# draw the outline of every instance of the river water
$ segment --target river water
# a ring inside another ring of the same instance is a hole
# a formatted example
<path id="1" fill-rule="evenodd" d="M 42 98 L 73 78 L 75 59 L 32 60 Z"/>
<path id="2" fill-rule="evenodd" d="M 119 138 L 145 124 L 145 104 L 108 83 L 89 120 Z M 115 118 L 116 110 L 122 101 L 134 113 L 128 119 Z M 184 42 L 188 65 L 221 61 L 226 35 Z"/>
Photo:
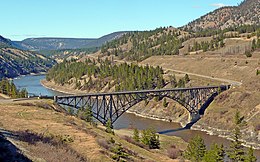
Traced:
<path id="1" fill-rule="evenodd" d="M 177 123 L 173 123 L 156 120 L 149 119 L 140 117 L 133 114 L 124 113 L 114 124 L 114 128 L 117 129 L 136 128 L 142 130 L 150 127 L 154 128 L 158 132 L 163 133 L 161 134 L 171 135 L 175 136 L 180 137 L 186 141 L 188 141 L 193 137 L 197 135 L 201 136 L 203 138 L 206 145 L 209 149 L 210 144 L 214 143 L 214 142 L 218 144 L 223 144 L 226 148 L 230 143 L 230 141 L 220 137 L 213 135 L 209 135 L 205 132 L 194 130 L 186 129 L 182 129 L 181 125 Z M 29 93 L 29 94 L 40 95 L 46 95 L 50 96 L 59 95 L 64 95 L 66 94 L 62 93 L 48 89 L 41 85 L 40 80 L 45 79 L 45 75 L 29 75 L 27 76 L 22 76 L 14 80 L 14 84 L 20 89 L 22 88 L 26 88 Z M 260 160 L 260 150 L 255 150 L 255 154 L 258 158 L 259 162 Z"/>

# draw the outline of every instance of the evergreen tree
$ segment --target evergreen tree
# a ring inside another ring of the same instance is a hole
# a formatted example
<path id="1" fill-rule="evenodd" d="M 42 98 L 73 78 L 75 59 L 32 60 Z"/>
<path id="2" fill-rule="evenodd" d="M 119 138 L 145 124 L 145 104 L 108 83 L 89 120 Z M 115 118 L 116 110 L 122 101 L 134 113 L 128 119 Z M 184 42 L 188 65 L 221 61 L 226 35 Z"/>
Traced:
<path id="1" fill-rule="evenodd" d="M 165 107 L 165 109 L 168 105 L 166 98 L 164 98 L 163 103 L 163 107 Z"/>
<path id="2" fill-rule="evenodd" d="M 184 79 L 185 83 L 187 83 L 191 80 L 190 79 L 188 74 L 185 74 Z"/>
<path id="3" fill-rule="evenodd" d="M 222 144 L 220 147 L 216 144 L 214 144 L 216 143 L 212 144 L 210 150 L 206 151 L 204 158 L 203 156 L 203 161 L 208 162 L 223 162 L 224 160 L 225 152 Z"/>
<path id="4" fill-rule="evenodd" d="M 149 144 L 149 148 L 152 149 L 159 149 L 160 147 L 159 135 L 155 133 L 157 132 L 155 130 L 151 130 L 151 134 Z"/>
<path id="5" fill-rule="evenodd" d="M 234 122 L 236 126 L 240 126 L 242 124 L 243 118 L 243 116 L 242 118 L 238 109 L 237 109 L 235 114 L 234 121 Z"/>
<path id="6" fill-rule="evenodd" d="M 73 108 L 69 107 L 68 110 L 67 110 L 70 115 L 73 115 L 74 113 L 74 112 Z"/>
<path id="7" fill-rule="evenodd" d="M 82 112 L 83 110 L 83 112 L 81 116 L 79 117 L 82 119 L 86 121 L 87 122 L 93 122 L 93 117 L 92 113 L 91 106 L 88 105 L 85 109 L 83 108 Z"/>
<path id="8" fill-rule="evenodd" d="M 14 83 L 12 82 L 14 81 L 10 81 L 6 79 L 2 79 L 0 82 L 0 93 L 4 93 L 3 94 L 11 96 L 13 98 L 23 98 L 28 96 L 28 93 L 26 89 L 22 89 L 22 90 L 17 89 Z"/>
<path id="9" fill-rule="evenodd" d="M 178 82 L 178 84 L 177 84 L 179 88 L 184 88 L 185 86 L 185 80 L 184 79 L 180 79 Z"/>
<path id="10" fill-rule="evenodd" d="M 189 159 L 190 160 L 195 162 L 199 162 L 202 161 L 203 158 L 206 152 L 206 147 L 204 143 L 204 140 L 199 136 L 194 136 L 196 137 L 192 138 L 187 147 L 187 148 L 184 153 L 185 158 Z"/>
<path id="11" fill-rule="evenodd" d="M 171 75 L 169 76 L 171 87 L 173 88 L 177 87 L 177 81 L 175 75 Z"/>
<path id="12" fill-rule="evenodd" d="M 160 146 L 159 135 L 157 135 L 155 130 L 151 128 L 147 129 L 146 129 L 142 131 L 142 135 L 141 139 L 142 143 L 148 146 L 149 146 L 150 149 L 156 149 L 160 148 Z"/>
<path id="13" fill-rule="evenodd" d="M 251 146 L 248 150 L 247 155 L 245 158 L 245 162 L 256 162 L 257 160 L 257 159 L 254 155 L 254 151 L 252 147 Z"/>
<path id="14" fill-rule="evenodd" d="M 134 141 L 139 142 L 140 142 L 139 132 L 138 129 L 135 128 L 133 133 L 133 137 Z"/>
<path id="15" fill-rule="evenodd" d="M 256 50 L 257 46 L 256 41 L 257 40 L 253 39 L 252 44 L 252 51 Z"/>
<path id="16" fill-rule="evenodd" d="M 112 124 L 111 120 L 109 118 L 108 121 L 106 123 L 106 132 L 109 133 L 114 134 L 114 132 L 112 128 L 113 127 Z"/>
<path id="17" fill-rule="evenodd" d="M 234 161 L 244 161 L 245 159 L 245 153 L 243 148 L 242 143 L 240 140 L 241 136 L 240 127 L 241 124 L 243 119 L 240 115 L 239 111 L 237 109 L 234 119 L 236 126 L 233 132 L 233 138 L 232 136 L 233 141 L 231 143 L 230 148 L 227 154 L 230 159 Z"/>

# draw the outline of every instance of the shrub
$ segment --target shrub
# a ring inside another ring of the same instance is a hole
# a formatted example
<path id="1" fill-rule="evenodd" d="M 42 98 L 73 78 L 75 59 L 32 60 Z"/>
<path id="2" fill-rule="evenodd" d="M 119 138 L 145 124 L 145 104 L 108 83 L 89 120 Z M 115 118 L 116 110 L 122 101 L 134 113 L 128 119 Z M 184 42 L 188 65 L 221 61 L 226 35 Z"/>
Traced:
<path id="1" fill-rule="evenodd" d="M 96 140 L 98 144 L 98 145 L 108 150 L 109 148 L 110 150 L 110 146 L 107 140 L 103 139 L 98 139 Z"/>
<path id="2" fill-rule="evenodd" d="M 252 55 L 251 51 L 246 51 L 245 53 L 246 57 L 252 57 Z"/>
<path id="3" fill-rule="evenodd" d="M 175 145 L 171 145 L 167 150 L 168 157 L 172 158 L 170 159 L 175 159 L 179 157 L 181 155 L 181 151 L 178 149 L 177 149 Z"/>
<path id="4" fill-rule="evenodd" d="M 148 149 L 148 147 L 142 143 L 134 141 L 133 138 L 132 138 L 129 136 L 123 136 L 123 139 L 130 143 L 131 143 L 138 146 L 142 148 Z"/>
<path id="5" fill-rule="evenodd" d="M 70 143 L 74 142 L 74 139 L 69 135 L 57 135 L 56 138 L 63 143 Z"/>
<path id="6" fill-rule="evenodd" d="M 72 141 L 70 136 L 67 135 L 63 136 L 65 135 L 42 134 L 36 133 L 32 131 L 28 130 L 24 131 L 22 131 L 14 132 L 18 140 L 28 143 L 27 144 L 31 146 L 27 148 L 29 153 L 41 159 L 44 159 L 44 161 L 85 161 L 87 160 L 67 145 L 64 141 L 64 139 L 66 139 L 65 141 Z"/>
<path id="7" fill-rule="evenodd" d="M 255 127 L 256 132 L 257 131 L 260 131 L 260 124 L 257 124 Z"/>

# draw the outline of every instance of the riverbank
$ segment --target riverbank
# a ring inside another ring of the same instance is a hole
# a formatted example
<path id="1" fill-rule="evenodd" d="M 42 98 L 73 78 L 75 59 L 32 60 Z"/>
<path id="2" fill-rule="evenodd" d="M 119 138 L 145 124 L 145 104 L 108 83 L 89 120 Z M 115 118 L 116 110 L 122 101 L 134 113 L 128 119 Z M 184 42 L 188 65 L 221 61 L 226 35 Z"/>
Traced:
<path id="1" fill-rule="evenodd" d="M 215 135 L 219 137 L 224 138 L 228 140 L 232 141 L 232 134 L 233 130 L 225 130 L 212 127 L 200 124 L 195 124 L 190 128 L 193 130 L 197 130 L 205 132 L 209 135 Z M 256 150 L 259 150 L 260 152 L 260 144 L 255 142 L 245 141 L 247 140 L 241 140 L 243 146 L 247 147 L 251 147 Z M 248 133 L 249 132 L 244 132 L 242 129 L 242 134 Z"/>
<path id="2" fill-rule="evenodd" d="M 48 89 L 55 91 L 56 91 L 67 94 L 80 94 L 85 92 L 82 91 L 69 88 L 67 88 L 64 86 L 59 86 L 54 83 L 55 82 L 50 82 L 44 79 L 45 80 L 42 80 L 40 81 L 41 85 Z"/>

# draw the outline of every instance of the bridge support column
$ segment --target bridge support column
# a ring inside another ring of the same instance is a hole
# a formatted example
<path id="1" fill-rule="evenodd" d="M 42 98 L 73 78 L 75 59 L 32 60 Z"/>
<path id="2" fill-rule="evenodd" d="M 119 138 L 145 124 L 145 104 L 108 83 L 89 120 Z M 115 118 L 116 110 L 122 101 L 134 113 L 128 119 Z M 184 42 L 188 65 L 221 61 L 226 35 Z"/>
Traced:
<path id="1" fill-rule="evenodd" d="M 57 96 L 53 96 L 54 102 L 57 102 Z"/>
<path id="2" fill-rule="evenodd" d="M 190 123 L 194 123 L 198 121 L 200 118 L 200 114 L 198 113 L 190 113 L 189 115 L 189 119 Z"/>

